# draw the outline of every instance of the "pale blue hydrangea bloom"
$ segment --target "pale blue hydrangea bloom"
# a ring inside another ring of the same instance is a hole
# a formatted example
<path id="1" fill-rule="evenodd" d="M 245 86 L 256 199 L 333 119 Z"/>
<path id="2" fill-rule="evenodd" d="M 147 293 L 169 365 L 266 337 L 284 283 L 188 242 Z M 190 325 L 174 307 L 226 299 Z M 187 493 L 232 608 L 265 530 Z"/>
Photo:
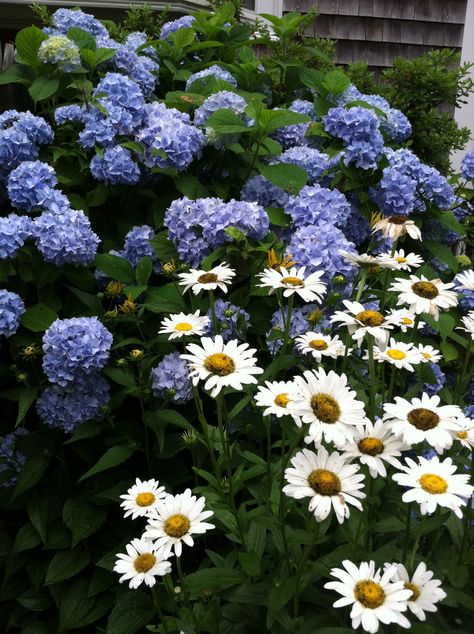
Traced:
<path id="1" fill-rule="evenodd" d="M 109 34 L 105 26 L 92 15 L 85 13 L 80 10 L 72 10 L 64 8 L 60 8 L 53 13 L 52 17 L 52 21 L 54 28 L 65 36 L 71 27 L 79 28 L 89 33 L 94 36 L 108 38 Z"/>
<path id="2" fill-rule="evenodd" d="M 330 161 L 328 155 L 321 152 L 316 149 L 306 146 L 295 146 L 284 151 L 276 160 L 277 163 L 286 163 L 295 165 L 305 169 L 308 175 L 309 183 L 312 184 L 320 182 L 324 173 L 330 168 Z"/>
<path id="3" fill-rule="evenodd" d="M 159 70 L 159 64 L 148 57 L 138 54 L 124 46 L 118 48 L 113 59 L 115 65 L 117 70 L 125 72 L 128 76 L 136 82 L 145 96 L 149 96 L 153 91 L 158 82 L 158 78 L 157 74 Z"/>
<path id="4" fill-rule="evenodd" d="M 75 104 L 70 105 L 60 106 L 54 111 L 54 118 L 57 125 L 62 125 L 69 121 L 76 122 L 82 122 L 84 119 L 87 111 L 86 111 L 85 107 Z"/>
<path id="5" fill-rule="evenodd" d="M 20 324 L 20 318 L 26 309 L 23 301 L 20 296 L 15 293 L 8 291 L 4 289 L 0 289 L 0 336 L 11 337 L 17 330 Z"/>
<path id="6" fill-rule="evenodd" d="M 155 236 L 155 232 L 153 228 L 147 225 L 133 227 L 127 234 L 125 238 L 124 248 L 120 255 L 127 260 L 135 267 L 142 258 L 148 256 L 152 261 L 155 272 L 160 272 L 161 268 L 157 257 L 150 242 Z"/>
<path id="7" fill-rule="evenodd" d="M 331 223 L 338 227 L 343 227 L 346 223 L 351 211 L 350 205 L 346 197 L 342 193 L 337 190 L 331 190 L 317 185 L 306 186 L 301 189 L 298 195 L 290 197 L 289 201 L 285 206 L 285 212 L 290 215 L 296 227 L 307 225 L 316 225 L 321 222 Z"/>
<path id="8" fill-rule="evenodd" d="M 53 383 L 65 387 L 103 368 L 108 360 L 113 339 L 112 335 L 97 317 L 76 317 L 68 319 L 56 319 L 46 331 L 43 337 L 43 369 L 48 378 Z"/>
<path id="9" fill-rule="evenodd" d="M 237 82 L 230 72 L 229 72 L 217 65 L 213 65 L 205 69 L 197 72 L 191 75 L 187 80 L 185 90 L 192 92 L 192 84 L 197 81 L 199 81 L 200 86 L 206 78 L 211 78 L 220 79 L 230 84 L 235 87 L 237 87 Z"/>
<path id="10" fill-rule="evenodd" d="M 264 207 L 284 207 L 287 203 L 289 199 L 289 194 L 279 187 L 271 182 L 262 175 L 256 175 L 249 179 L 242 188 L 241 193 L 241 200 L 249 202 L 255 202 Z"/>
<path id="11" fill-rule="evenodd" d="M 137 183 L 140 179 L 141 174 L 139 166 L 133 161 L 131 152 L 127 149 L 121 146 L 114 146 L 106 149 L 102 155 L 96 154 L 92 159 L 90 165 L 90 170 L 93 177 L 97 180 L 105 182 L 113 185 L 118 184 L 125 184 L 132 185 Z"/>
<path id="12" fill-rule="evenodd" d="M 164 356 L 161 362 L 156 367 L 151 370 L 151 374 L 153 394 L 157 397 L 170 399 L 177 404 L 182 404 L 187 402 L 192 399 L 192 386 L 189 377 L 189 372 L 187 364 L 181 357 L 180 353 L 176 351 L 170 354 Z"/>
<path id="13" fill-rule="evenodd" d="M 81 66 L 80 53 L 79 47 L 71 40 L 67 37 L 63 35 L 52 35 L 41 43 L 38 53 L 38 58 L 41 62 L 55 64 L 62 72 L 69 73 L 74 72 Z"/>
<path id="14" fill-rule="evenodd" d="M 461 163 L 461 172 L 466 179 L 474 179 L 474 151 L 470 151 L 472 152 L 467 152 L 463 159 Z"/>
<path id="15" fill-rule="evenodd" d="M 309 331 L 313 330 L 325 332 L 331 330 L 331 324 L 329 320 L 329 316 L 324 314 L 319 305 L 315 303 L 310 303 L 300 307 L 295 307 L 292 312 L 289 334 L 292 339 Z M 266 336 L 267 347 L 272 354 L 276 354 L 283 344 L 283 335 L 285 327 L 282 312 L 279 308 L 272 316 L 271 321 L 271 329 Z M 281 331 L 281 338 L 272 338 L 278 333 L 272 332 L 272 330 Z M 284 307 L 285 323 L 287 315 L 287 306 Z"/>
<path id="16" fill-rule="evenodd" d="M 223 90 L 209 96 L 195 112 L 193 121 L 196 126 L 204 126 L 211 115 L 211 114 L 220 109 L 228 109 L 239 115 L 244 114 L 247 103 L 245 99 L 232 91 Z"/>
<path id="17" fill-rule="evenodd" d="M 30 218 L 23 216 L 19 216 L 15 214 L 10 214 L 6 217 L 0 218 L 0 260 L 12 258 L 16 255 L 17 250 L 22 247 L 26 239 L 30 237 L 32 231 Z"/>
<path id="18" fill-rule="evenodd" d="M 17 475 L 25 463 L 28 457 L 27 454 L 18 447 L 18 441 L 22 441 L 20 439 L 29 433 L 23 428 L 17 428 L 12 432 L 0 438 L 0 473 L 7 471 L 14 473 L 9 480 L 3 482 L 1 486 L 6 487 L 11 487 L 15 485 L 17 481 Z"/>
<path id="19" fill-rule="evenodd" d="M 219 327 L 219 333 L 225 342 L 234 339 L 243 339 L 244 336 L 250 324 L 250 315 L 240 307 L 235 305 L 228 301 L 219 299 L 215 301 L 215 312 Z M 210 308 L 206 313 L 210 320 L 204 329 L 204 336 L 214 336 L 212 316 L 212 312 Z"/>
<path id="20" fill-rule="evenodd" d="M 159 39 L 164 40 L 170 39 L 170 35 L 182 28 L 191 28 L 195 20 L 194 16 L 186 15 L 174 20 L 166 22 L 162 27 L 160 32 Z"/>
<path id="21" fill-rule="evenodd" d="M 52 167 L 45 163 L 40 161 L 24 161 L 10 173 L 7 183 L 7 190 L 12 206 L 28 212 L 43 206 L 45 201 L 51 197 L 51 191 L 57 184 L 57 179 L 55 171 Z"/>
<path id="22" fill-rule="evenodd" d="M 83 422 L 103 418 L 103 408 L 108 402 L 110 398 L 110 386 L 106 379 L 97 373 L 92 373 L 65 387 L 54 385 L 47 387 L 38 398 L 36 406 L 37 412 L 42 422 L 49 427 L 61 429 L 66 433 L 73 433 Z"/>

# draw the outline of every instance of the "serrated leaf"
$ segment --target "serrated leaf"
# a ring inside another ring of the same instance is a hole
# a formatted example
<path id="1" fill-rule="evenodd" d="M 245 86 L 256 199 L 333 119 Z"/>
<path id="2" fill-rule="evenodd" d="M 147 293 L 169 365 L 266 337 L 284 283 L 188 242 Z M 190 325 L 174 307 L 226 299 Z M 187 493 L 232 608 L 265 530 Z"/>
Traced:
<path id="1" fill-rule="evenodd" d="M 58 317 L 56 312 L 41 302 L 27 309 L 20 319 L 21 324 L 29 330 L 36 332 L 44 332 Z"/>
<path id="2" fill-rule="evenodd" d="M 230 587 L 244 582 L 244 577 L 240 571 L 233 569 L 220 567 L 202 569 L 186 576 L 186 587 L 191 594 L 199 594 L 205 590 L 213 591 Z"/>
<path id="3" fill-rule="evenodd" d="M 339 70 L 333 70 L 326 74 L 324 80 L 322 81 L 322 85 L 327 91 L 333 95 L 338 95 L 342 93 L 349 88 L 350 84 L 350 79 L 346 74 Z"/>
<path id="4" fill-rule="evenodd" d="M 32 456 L 26 461 L 19 474 L 12 498 L 17 498 L 36 485 L 40 481 L 48 466 L 53 456 L 52 452 L 45 450 Z"/>
<path id="5" fill-rule="evenodd" d="M 269 218 L 271 224 L 277 226 L 286 227 L 290 226 L 291 222 L 291 216 L 285 213 L 283 209 L 279 208 L 266 208 L 266 211 Z"/>
<path id="6" fill-rule="evenodd" d="M 73 546 L 94 533 L 101 527 L 106 518 L 107 513 L 104 509 L 78 499 L 70 499 L 65 504 L 63 510 L 63 519 L 64 523 L 70 530 L 72 534 Z"/>
<path id="7" fill-rule="evenodd" d="M 95 39 L 89 32 L 77 27 L 72 27 L 68 29 L 67 34 L 68 38 L 72 40 L 80 49 L 88 49 L 91 51 L 95 51 L 96 47 L 97 47 Z"/>
<path id="8" fill-rule="evenodd" d="M 66 445 L 82 440 L 94 437 L 100 434 L 102 430 L 101 424 L 96 421 L 88 421 L 81 424 L 72 437 L 62 443 Z"/>
<path id="9" fill-rule="evenodd" d="M 135 274 L 137 283 L 142 286 L 146 288 L 151 274 L 153 269 L 152 259 L 148 256 L 145 256 L 139 261 L 136 267 Z"/>
<path id="10" fill-rule="evenodd" d="M 108 620 L 106 634 L 133 634 L 139 631 L 146 625 L 152 621 L 156 612 L 150 595 L 136 590 L 122 595 L 112 611 Z"/>
<path id="11" fill-rule="evenodd" d="M 48 37 L 42 30 L 35 26 L 30 26 L 20 31 L 16 36 L 15 41 L 15 45 L 18 61 L 20 61 L 27 64 L 34 65 L 38 63 L 38 51 L 42 42 Z"/>
<path id="12" fill-rule="evenodd" d="M 271 111 L 264 111 L 261 116 L 260 122 L 267 112 L 271 112 L 273 115 L 267 123 L 264 123 L 266 133 L 270 134 L 283 127 L 312 121 L 309 116 L 302 114 L 293 112 L 289 110 L 275 110 Z"/>
<path id="13" fill-rule="evenodd" d="M 110 254 L 97 254 L 95 262 L 97 268 L 101 270 L 104 274 L 117 281 L 129 284 L 134 284 L 135 280 L 135 274 L 132 265 L 126 259 Z"/>
<path id="14" fill-rule="evenodd" d="M 218 133 L 223 134 L 231 134 L 247 132 L 250 131 L 248 127 L 240 117 L 231 110 L 227 109 L 221 109 L 212 113 L 206 122 L 206 127 L 209 127 L 213 129 Z"/>
<path id="15" fill-rule="evenodd" d="M 181 294 L 174 284 L 170 284 L 163 287 L 150 289 L 146 296 L 144 304 L 145 308 L 150 311 L 156 313 L 164 313 L 168 312 L 173 313 L 179 312 L 186 309 L 186 305 Z"/>
<path id="16" fill-rule="evenodd" d="M 43 75 L 36 78 L 31 85 L 28 90 L 31 97 L 35 102 L 41 101 L 49 98 L 53 96 L 57 91 L 60 83 L 58 78 L 51 78 L 45 75 Z"/>
<path id="17" fill-rule="evenodd" d="M 428 240 L 424 240 L 423 244 L 432 254 L 440 260 L 448 265 L 453 273 L 457 273 L 459 269 L 459 266 L 456 258 L 449 247 L 438 242 Z"/>
<path id="18" fill-rule="evenodd" d="M 177 48 L 184 48 L 191 45 L 194 41 L 195 37 L 195 31 L 191 28 L 181 28 L 172 35 L 173 42 Z"/>
<path id="19" fill-rule="evenodd" d="M 162 231 L 149 241 L 155 253 L 161 262 L 168 262 L 172 260 L 178 262 L 179 258 L 175 247 L 172 241 L 168 237 L 168 231 Z"/>
<path id="20" fill-rule="evenodd" d="M 297 194 L 306 185 L 308 178 L 307 172 L 303 169 L 295 165 L 289 164 L 280 164 L 270 165 L 258 164 L 258 171 L 270 181 L 282 189 L 292 194 Z"/>
<path id="21" fill-rule="evenodd" d="M 18 426 L 24 419 L 31 406 L 35 402 L 38 392 L 38 388 L 27 388 L 29 389 L 22 390 L 19 396 L 18 403 L 18 413 L 16 421 L 14 426 Z"/>
<path id="22" fill-rule="evenodd" d="M 191 174 L 182 174 L 176 178 L 175 182 L 175 186 L 178 191 L 189 198 L 193 200 L 202 197 L 209 197 L 209 192 L 205 186 L 201 184 L 197 178 Z"/>
<path id="23" fill-rule="evenodd" d="M 0 73 L 0 85 L 4 85 L 12 83 L 16 83 L 29 84 L 33 82 L 36 76 L 35 70 L 26 64 L 13 64 L 7 68 L 7 69 Z"/>
<path id="24" fill-rule="evenodd" d="M 96 463 L 95 465 L 79 478 L 78 482 L 80 482 L 99 473 L 112 468 L 128 460 L 135 451 L 135 448 L 129 445 L 115 445 L 110 447 Z"/>
<path id="25" fill-rule="evenodd" d="M 71 550 L 58 551 L 50 563 L 46 574 L 45 585 L 49 585 L 61 582 L 74 576 L 86 567 L 90 560 L 90 555 L 79 546 Z"/>

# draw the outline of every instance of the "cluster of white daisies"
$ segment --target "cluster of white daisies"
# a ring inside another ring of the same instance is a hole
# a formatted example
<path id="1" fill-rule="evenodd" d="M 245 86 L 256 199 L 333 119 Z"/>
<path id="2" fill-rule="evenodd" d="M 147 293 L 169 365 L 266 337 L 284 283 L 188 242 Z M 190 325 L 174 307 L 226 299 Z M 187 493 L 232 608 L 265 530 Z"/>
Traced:
<path id="1" fill-rule="evenodd" d="M 433 513 L 438 506 L 449 508 L 459 517 L 474 489 L 469 483 L 469 475 L 458 472 L 450 457 L 420 457 L 399 462 L 403 452 L 426 443 L 440 455 L 458 441 L 471 450 L 474 446 L 474 421 L 466 418 L 458 405 L 442 405 L 439 396 L 424 394 L 410 400 L 400 397 L 382 405 L 382 419 L 371 420 L 366 416 L 364 404 L 350 388 L 346 374 L 320 369 L 307 370 L 290 381 L 267 381 L 256 389 L 255 404 L 263 409 L 263 415 L 291 416 L 297 426 L 307 430 L 305 442 L 314 446 L 314 450 L 304 448 L 295 455 L 285 473 L 284 494 L 297 499 L 310 498 L 309 510 L 320 523 L 334 511 L 339 524 L 350 516 L 350 505 L 362 511 L 364 475 L 360 471 L 360 464 L 367 465 L 371 477 L 387 477 L 386 464 L 397 469 L 392 477 L 404 489 L 403 502 L 417 502 L 423 515 Z M 420 316 L 426 313 L 438 321 L 440 312 L 458 304 L 454 284 L 412 275 L 407 279 L 397 278 L 387 290 L 397 293 L 397 305 L 408 306 L 383 313 L 357 301 L 344 301 L 346 310 L 335 312 L 330 321 L 346 327 L 359 352 L 365 339 L 372 358 L 412 372 L 416 364 L 439 361 L 441 355 L 432 346 L 400 342 L 391 336 L 395 327 L 405 332 L 423 327 Z M 127 546 L 127 555 L 120 555 L 115 570 L 135 588 L 142 582 L 153 585 L 155 576 L 169 572 L 171 565 L 167 560 L 173 550 L 179 558 L 182 542 L 192 545 L 191 533 L 202 533 L 214 526 L 204 522 L 213 512 L 204 510 L 205 498 L 195 499 L 189 490 L 178 496 L 168 495 L 153 481 L 142 483 L 137 479 L 137 484 L 129 490 L 122 505 L 133 517 L 146 515 L 148 524 L 143 537 Z M 368 632 L 377 632 L 379 621 L 409 627 L 409 621 L 401 614 L 409 608 L 421 620 L 445 594 L 422 562 L 411 578 L 401 564 L 387 564 L 383 572 L 375 569 L 374 562 L 362 563 L 358 568 L 351 562 L 343 561 L 344 569 L 335 569 L 330 573 L 339 580 L 325 585 L 343 595 L 335 606 L 353 604 L 351 615 L 353 627 L 361 625 Z M 242 391 L 244 385 L 258 384 L 257 376 L 265 371 L 257 365 L 256 350 L 237 340 L 225 342 L 214 327 L 214 338 L 202 336 L 211 319 L 197 311 L 192 314 L 182 313 L 165 318 L 159 332 L 173 339 L 194 335 L 201 337 L 200 344 L 190 343 L 181 357 L 187 361 L 192 384 L 201 384 L 214 399 L 227 387 Z M 305 276 L 305 267 L 269 269 L 259 275 L 260 286 L 278 294 L 280 301 L 295 295 L 305 302 L 321 302 L 326 290 L 321 271 Z M 179 275 L 180 284 L 195 294 L 208 290 L 212 309 L 214 290 L 226 292 L 236 273 L 224 263 L 208 271 L 193 269 Z M 311 331 L 295 338 L 294 345 L 299 352 L 309 355 L 318 363 L 325 357 L 334 359 L 353 353 L 338 337 Z M 408 270 L 423 263 L 420 257 L 400 250 L 378 256 L 343 254 L 352 263 L 361 267 L 374 266 L 395 270 Z M 469 315 L 463 319 L 466 331 L 474 338 L 474 317 Z M 474 273 L 468 273 L 462 287 L 474 290 Z M 364 275 L 357 299 L 362 295 Z M 405 232 L 417 230 L 410 225 Z"/>

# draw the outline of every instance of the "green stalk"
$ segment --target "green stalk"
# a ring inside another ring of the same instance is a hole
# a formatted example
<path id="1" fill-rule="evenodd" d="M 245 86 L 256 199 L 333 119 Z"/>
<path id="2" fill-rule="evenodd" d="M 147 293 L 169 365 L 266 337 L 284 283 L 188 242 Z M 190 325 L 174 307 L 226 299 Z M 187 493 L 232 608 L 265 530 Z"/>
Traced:
<path id="1" fill-rule="evenodd" d="M 316 521 L 316 528 L 312 531 L 310 543 L 306 547 L 303 552 L 302 556 L 295 573 L 296 579 L 296 587 L 293 604 L 293 617 L 294 619 L 298 618 L 299 610 L 299 600 L 301 579 L 304 567 L 311 554 L 319 536 L 320 530 L 320 523 Z M 312 524 L 314 523 L 313 516 L 308 519 Z"/>
<path id="2" fill-rule="evenodd" d="M 468 500 L 466 509 L 464 517 L 464 526 L 462 538 L 460 547 L 459 556 L 459 563 L 462 563 L 464 555 L 467 551 L 466 544 L 467 546 L 467 540 L 470 528 L 470 522 L 472 507 L 472 503 L 473 499 L 472 496 Z M 474 451 L 471 450 L 470 471 L 470 475 L 471 485 L 474 481 Z"/>
<path id="3" fill-rule="evenodd" d="M 215 307 L 215 300 L 213 290 L 209 290 L 209 296 L 210 306 L 212 318 L 213 327 L 214 335 L 215 335 L 219 334 L 220 329 L 219 328 L 219 324 L 217 318 Z"/>
<path id="4" fill-rule="evenodd" d="M 360 281 L 357 293 L 355 299 L 356 302 L 359 302 L 361 298 L 365 285 L 366 280 L 368 275 L 368 268 L 364 267 L 362 270 Z"/>
<path id="5" fill-rule="evenodd" d="M 409 503 L 407 506 L 406 520 L 405 523 L 406 524 L 404 541 L 403 550 L 403 554 L 402 561 L 405 566 L 408 552 L 409 537 L 411 525 L 412 511 L 413 504 Z"/>
<path id="6" fill-rule="evenodd" d="M 375 400 L 377 384 L 376 383 L 376 374 L 374 356 L 373 351 L 374 341 L 372 335 L 367 335 L 368 360 L 369 362 L 370 389 L 369 402 L 369 417 L 372 422 L 375 422 Z"/>
<path id="7" fill-rule="evenodd" d="M 466 381 L 465 377 L 469 366 L 469 362 L 472 344 L 472 340 L 473 339 L 469 338 L 466 347 L 464 360 L 461 371 L 456 388 L 455 401 L 456 403 L 463 396 L 464 388 Z"/>
<path id="8" fill-rule="evenodd" d="M 214 449 L 211 443 L 209 433 L 208 424 L 205 417 L 202 403 L 197 388 L 193 386 L 193 394 L 197 412 L 205 442 L 210 456 L 214 474 L 216 478 L 220 492 L 222 491 L 221 471 L 215 456 Z"/>

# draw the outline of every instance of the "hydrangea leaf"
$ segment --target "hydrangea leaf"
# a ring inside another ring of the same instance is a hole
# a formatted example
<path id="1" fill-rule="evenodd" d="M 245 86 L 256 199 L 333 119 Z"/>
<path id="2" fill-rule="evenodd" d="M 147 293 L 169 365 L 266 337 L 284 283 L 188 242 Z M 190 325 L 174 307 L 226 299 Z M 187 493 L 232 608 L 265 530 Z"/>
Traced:
<path id="1" fill-rule="evenodd" d="M 48 37 L 42 30 L 35 26 L 30 26 L 20 31 L 15 38 L 15 45 L 17 56 L 17 61 L 32 65 L 38 64 L 38 53 L 41 43 Z"/>

